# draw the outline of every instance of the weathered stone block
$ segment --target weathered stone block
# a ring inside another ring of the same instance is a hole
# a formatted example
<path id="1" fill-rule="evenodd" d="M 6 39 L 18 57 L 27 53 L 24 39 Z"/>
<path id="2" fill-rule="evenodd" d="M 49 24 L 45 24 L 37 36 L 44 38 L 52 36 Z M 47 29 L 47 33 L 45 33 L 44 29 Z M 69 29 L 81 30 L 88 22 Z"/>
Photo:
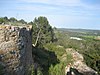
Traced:
<path id="1" fill-rule="evenodd" d="M 30 67 L 31 66 L 33 62 L 32 55 L 32 41 L 31 28 L 33 27 L 29 26 L 7 26 L 9 25 L 1 26 L 0 24 L 0 66 L 1 64 L 4 68 L 3 69 L 4 75 L 27 75 L 28 72 L 27 72 Z"/>

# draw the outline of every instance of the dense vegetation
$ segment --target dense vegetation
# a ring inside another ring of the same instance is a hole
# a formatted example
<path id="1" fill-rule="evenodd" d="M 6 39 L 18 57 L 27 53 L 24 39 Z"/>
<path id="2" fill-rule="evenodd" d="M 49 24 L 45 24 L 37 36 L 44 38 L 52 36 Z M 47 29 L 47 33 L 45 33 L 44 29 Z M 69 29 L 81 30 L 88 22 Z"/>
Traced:
<path id="1" fill-rule="evenodd" d="M 17 18 L 11 17 L 12 18 L 5 17 L 1 17 L 0 20 L 0 24 L 4 24 L 15 25 L 26 25 L 28 23 L 22 19 L 20 20 L 15 19 Z"/>
<path id="2" fill-rule="evenodd" d="M 39 17 L 34 19 L 33 23 L 32 21 L 33 29 L 33 42 L 35 46 L 39 46 L 44 44 L 53 42 L 55 38 L 54 36 L 54 32 L 48 21 L 46 17 L 40 17 L 42 16 Z"/>
<path id="3" fill-rule="evenodd" d="M 61 34 L 62 34 L 62 37 L 65 33 L 66 34 L 66 38 L 67 38 L 65 43 L 64 41 L 64 46 L 69 48 L 69 47 L 74 49 L 80 53 L 83 54 L 86 64 L 95 70 L 100 74 L 100 45 L 99 47 L 100 43 L 100 39 L 98 38 L 100 35 L 100 31 L 98 30 L 84 30 L 76 29 L 78 30 L 72 29 L 74 30 L 70 29 L 64 29 L 66 30 L 59 29 Z M 82 40 L 70 39 L 70 37 L 77 37 L 82 38 Z M 65 38 L 60 38 L 61 40 Z M 63 43 L 62 44 L 63 46 Z"/>
<path id="4" fill-rule="evenodd" d="M 18 20 L 14 18 L 13 17 L 8 19 L 9 18 L 5 17 L 0 18 L 0 23 L 3 24 L 18 25 L 25 25 L 29 24 L 33 25 L 33 31 L 32 36 L 33 34 L 32 40 L 33 44 L 33 48 L 32 52 L 34 60 L 34 64 L 35 62 L 37 66 L 34 70 L 33 67 L 32 65 L 31 71 L 32 69 L 32 74 L 30 75 L 66 75 L 64 74 L 65 70 L 65 66 L 69 64 L 69 63 L 73 63 L 73 61 L 72 56 L 68 53 L 65 52 L 66 48 L 72 48 L 79 52 L 79 53 L 83 54 L 86 64 L 95 70 L 100 74 L 100 41 L 100 31 L 98 30 L 90 30 L 72 29 L 62 29 L 52 28 L 48 21 L 46 17 L 45 17 L 39 16 L 41 17 L 36 18 L 32 21 L 28 23 L 23 20 L 24 19 Z M 70 37 L 77 37 L 82 39 L 83 40 L 70 39 Z M 0 67 L 0 73 L 2 73 L 2 67 Z"/>
<path id="5" fill-rule="evenodd" d="M 72 61 L 71 58 L 72 58 L 70 54 L 68 54 L 65 52 L 65 48 L 62 46 L 63 47 L 58 47 L 60 46 L 56 44 L 57 40 L 56 36 L 54 32 L 54 30 L 50 25 L 46 17 L 37 17 L 39 18 L 35 18 L 33 22 L 30 23 L 33 25 L 33 43 L 35 44 L 34 46 L 33 51 L 33 55 L 35 55 L 35 57 L 34 58 L 36 63 L 38 63 L 38 66 L 42 72 L 43 75 L 64 75 L 65 69 L 66 64 L 69 64 L 67 63 Z M 65 54 L 66 54 L 65 58 L 67 59 L 69 56 L 69 61 L 64 60 L 60 60 L 64 57 L 61 57 Z M 34 43 L 38 43 L 36 44 Z M 36 75 L 36 72 L 35 73 Z"/>

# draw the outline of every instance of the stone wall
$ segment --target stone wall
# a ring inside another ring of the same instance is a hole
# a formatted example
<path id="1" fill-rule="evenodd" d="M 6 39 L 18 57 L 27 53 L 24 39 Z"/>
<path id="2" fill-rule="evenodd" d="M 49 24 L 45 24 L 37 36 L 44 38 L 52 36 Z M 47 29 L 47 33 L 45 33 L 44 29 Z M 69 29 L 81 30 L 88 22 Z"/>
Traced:
<path id="1" fill-rule="evenodd" d="M 33 62 L 32 55 L 32 36 L 31 32 L 32 26 L 14 26 L 4 25 L 0 25 L 0 66 L 4 67 L 3 68 L 2 71 L 2 74 L 7 75 L 26 75 L 28 74 L 28 70 L 30 66 L 31 66 Z"/>

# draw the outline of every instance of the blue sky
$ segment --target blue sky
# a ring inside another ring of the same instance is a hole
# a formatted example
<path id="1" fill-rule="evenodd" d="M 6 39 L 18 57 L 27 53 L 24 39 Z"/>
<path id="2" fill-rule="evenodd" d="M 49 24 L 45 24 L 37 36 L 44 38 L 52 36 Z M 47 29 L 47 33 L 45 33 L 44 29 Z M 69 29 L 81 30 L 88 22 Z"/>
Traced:
<path id="1" fill-rule="evenodd" d="M 14 17 L 18 19 L 25 19 L 23 20 L 30 22 L 28 21 L 33 21 L 35 17 L 42 16 L 43 16 L 47 17 L 51 25 L 59 28 L 74 28 L 91 29 L 99 29 L 100 31 L 100 0 L 0 0 L 0 17 L 2 17 L 6 16 L 10 18 L 10 17 Z"/>

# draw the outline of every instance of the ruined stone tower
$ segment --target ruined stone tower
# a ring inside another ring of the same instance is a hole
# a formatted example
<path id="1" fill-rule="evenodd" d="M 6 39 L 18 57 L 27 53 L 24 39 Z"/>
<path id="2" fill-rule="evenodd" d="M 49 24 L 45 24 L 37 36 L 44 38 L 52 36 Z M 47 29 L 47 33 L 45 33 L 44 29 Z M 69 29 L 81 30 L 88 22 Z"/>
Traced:
<path id="1" fill-rule="evenodd" d="M 32 26 L 14 26 L 4 25 L 0 25 L 0 66 L 2 66 L 2 73 L 0 75 L 2 74 L 7 75 L 26 75 L 28 74 L 28 70 L 32 64 L 33 63 L 32 54 L 32 36 L 31 32 Z"/>

